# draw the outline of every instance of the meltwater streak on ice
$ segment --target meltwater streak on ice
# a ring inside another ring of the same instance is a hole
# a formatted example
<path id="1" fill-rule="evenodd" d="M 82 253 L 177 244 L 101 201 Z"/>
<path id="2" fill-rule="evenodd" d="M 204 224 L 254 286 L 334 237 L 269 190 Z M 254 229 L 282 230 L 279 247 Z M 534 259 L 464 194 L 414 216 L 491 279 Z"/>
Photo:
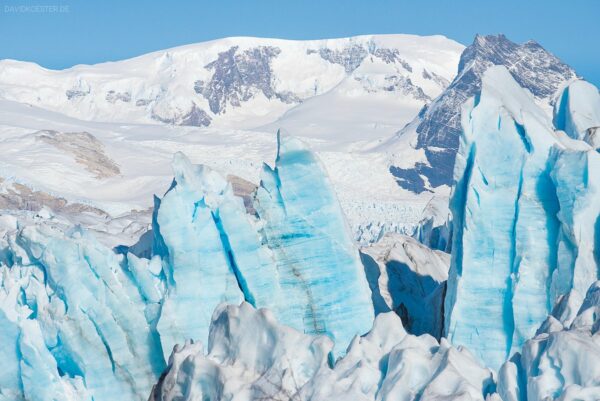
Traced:
<path id="1" fill-rule="evenodd" d="M 275 170 L 265 167 L 255 206 L 260 218 L 260 224 L 247 214 L 241 199 L 234 196 L 230 185 L 215 172 L 205 167 L 194 166 L 181 154 L 176 155 L 174 162 L 175 184 L 160 202 L 155 223 L 157 242 L 166 244 L 163 257 L 167 279 L 167 291 L 158 324 L 165 359 L 175 344 L 191 339 L 207 339 L 211 313 L 220 302 L 237 303 L 244 300 L 258 307 L 269 307 L 286 324 L 309 333 L 324 333 L 346 345 L 354 335 L 365 333 L 374 316 L 368 288 L 357 249 L 350 237 L 344 217 L 324 171 L 314 154 L 295 138 L 284 138 L 280 136 Z M 257 231 L 257 227 L 262 229 L 266 246 Z M 339 355 L 344 349 L 335 349 Z"/>
<path id="2" fill-rule="evenodd" d="M 481 94 L 463 108 L 463 133 L 455 170 L 455 185 L 452 203 L 454 216 L 453 253 L 446 302 L 445 330 L 453 343 L 469 346 L 489 366 L 496 369 L 533 334 L 559 297 L 573 288 L 583 292 L 596 278 L 595 263 L 588 257 L 594 272 L 590 273 L 590 264 L 572 262 L 566 259 L 579 251 L 593 254 L 594 242 L 590 234 L 583 234 L 588 240 L 579 244 L 573 237 L 575 227 L 571 221 L 574 207 L 567 208 L 569 185 L 582 182 L 576 177 L 586 170 L 586 165 L 565 160 L 567 166 L 578 171 L 560 173 L 554 161 L 561 152 L 570 153 L 582 148 L 592 153 L 575 157 L 594 158 L 600 156 L 584 143 L 573 141 L 559 132 L 555 133 L 543 111 L 536 106 L 531 95 L 520 87 L 504 67 L 491 67 L 484 76 Z M 591 198 L 596 190 L 583 185 L 579 199 Z M 598 215 L 597 209 L 587 214 L 588 226 L 592 226 Z"/>

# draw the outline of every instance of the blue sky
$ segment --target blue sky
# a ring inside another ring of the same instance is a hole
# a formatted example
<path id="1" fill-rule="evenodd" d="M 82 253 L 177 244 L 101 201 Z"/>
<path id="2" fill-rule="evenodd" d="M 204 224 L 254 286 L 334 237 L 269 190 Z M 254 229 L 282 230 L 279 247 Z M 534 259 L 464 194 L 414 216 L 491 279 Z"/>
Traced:
<path id="1" fill-rule="evenodd" d="M 0 0 L 0 57 L 34 61 L 46 67 L 58 69 L 81 63 L 94 63 L 131 57 L 155 50 L 228 36 L 253 36 L 304 39 L 347 36 L 372 33 L 443 34 L 464 44 L 469 44 L 476 33 L 504 33 L 514 41 L 536 40 L 573 67 L 588 80 L 600 86 L 600 0 L 507 0 L 503 1 L 483 0 L 475 1 L 459 0 L 397 1 L 377 0 L 316 1 L 254 0 L 145 1 L 135 0 Z M 55 6 L 48 9 L 18 8 L 32 5 Z"/>

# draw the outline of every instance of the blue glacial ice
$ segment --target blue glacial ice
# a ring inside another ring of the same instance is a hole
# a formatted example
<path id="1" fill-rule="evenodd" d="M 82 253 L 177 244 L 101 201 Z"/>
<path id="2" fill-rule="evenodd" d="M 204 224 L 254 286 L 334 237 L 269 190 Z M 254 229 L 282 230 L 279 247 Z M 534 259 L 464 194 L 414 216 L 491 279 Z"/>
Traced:
<path id="1" fill-rule="evenodd" d="M 463 106 L 463 133 L 455 169 L 455 184 L 451 206 L 454 217 L 452 257 L 445 308 L 445 330 L 452 343 L 467 346 L 492 368 L 496 369 L 531 337 L 561 296 L 567 294 L 572 288 L 584 292 L 597 277 L 597 262 L 592 258 L 598 252 L 594 224 L 598 218 L 597 186 L 600 178 L 593 169 L 598 155 L 590 146 L 554 129 L 544 111 L 538 107 L 530 93 L 519 87 L 506 68 L 497 66 L 489 69 L 484 75 L 481 93 Z"/>
<path id="2" fill-rule="evenodd" d="M 594 401 L 600 399 L 600 345 L 598 341 L 600 326 L 600 280 L 591 285 L 584 299 L 573 297 L 565 297 L 557 304 L 555 309 L 540 328 L 534 337 L 524 344 L 522 350 L 501 367 L 498 377 L 498 392 L 504 401 L 517 401 L 521 400 L 534 401 L 552 400 L 571 401 Z M 575 312 L 574 316 L 563 312 L 569 309 Z"/>
<path id="3" fill-rule="evenodd" d="M 565 131 L 571 138 L 585 141 L 591 146 L 596 149 L 600 149 L 600 94 L 595 86 L 583 80 L 578 80 L 571 83 L 563 89 L 555 104 L 553 121 L 556 128 Z"/>
<path id="4" fill-rule="evenodd" d="M 309 333 L 328 334 L 337 344 L 347 344 L 357 334 L 365 333 L 369 328 L 374 316 L 369 287 L 365 277 L 359 254 L 350 236 L 348 226 L 324 169 L 315 155 L 299 139 L 278 135 L 278 152 L 275 168 L 264 165 L 261 183 L 256 195 L 255 209 L 264 223 L 262 228 L 266 241 L 276 260 L 279 281 L 286 300 L 278 315 L 281 322 Z M 337 355 L 344 350 L 336 349 Z"/>
<path id="5" fill-rule="evenodd" d="M 250 209 L 222 176 L 207 167 L 194 165 L 182 154 L 174 155 L 174 182 L 162 198 L 156 198 L 150 243 L 114 251 L 61 215 L 20 211 L 0 214 L 0 401 L 145 400 L 155 384 L 152 400 L 236 399 L 387 400 L 470 400 L 503 401 L 599 399 L 598 344 L 600 305 L 600 246 L 600 153 L 596 152 L 597 90 L 578 80 L 563 89 L 554 112 L 554 125 L 528 92 L 520 88 L 504 67 L 493 67 L 484 74 L 481 93 L 465 105 L 452 201 L 452 255 L 446 288 L 447 255 L 408 238 L 392 236 L 365 251 L 363 265 L 330 182 L 317 157 L 298 139 L 279 135 L 276 165 L 265 166 Z M 422 336 L 408 335 L 399 317 L 390 310 L 405 314 L 406 328 Z M 435 339 L 444 330 L 448 338 Z"/>
<path id="6" fill-rule="evenodd" d="M 82 400 L 123 399 L 138 400 L 165 367 L 157 334 L 146 317 L 146 304 L 136 286 L 122 266 L 122 257 L 99 243 L 89 234 L 77 228 L 60 228 L 58 223 L 37 219 L 22 227 L 13 216 L 3 216 L 2 257 L 0 288 L 2 354 L 5 362 L 0 375 L 0 400 Z"/>
<path id="7" fill-rule="evenodd" d="M 0 400 L 144 400 L 166 366 L 166 362 L 174 346 L 192 340 L 207 342 L 212 312 L 221 302 L 239 304 L 243 301 L 255 307 L 267 307 L 283 321 L 301 331 L 322 333 L 346 345 L 351 338 L 368 330 L 374 316 L 369 289 L 356 248 L 349 235 L 342 212 L 316 157 L 294 138 L 280 138 L 278 158 L 274 170 L 266 168 L 256 203 L 260 218 L 247 213 L 243 199 L 234 195 L 231 185 L 217 173 L 206 167 L 193 165 L 180 153 L 173 160 L 175 177 L 172 186 L 161 199 L 156 198 L 152 232 L 153 240 L 146 259 L 127 252 L 117 253 L 96 240 L 92 234 L 59 216 L 42 216 L 24 211 L 0 216 L 0 354 L 4 364 L 0 372 Z M 344 353 L 344 348 L 337 348 L 327 358 Z"/>

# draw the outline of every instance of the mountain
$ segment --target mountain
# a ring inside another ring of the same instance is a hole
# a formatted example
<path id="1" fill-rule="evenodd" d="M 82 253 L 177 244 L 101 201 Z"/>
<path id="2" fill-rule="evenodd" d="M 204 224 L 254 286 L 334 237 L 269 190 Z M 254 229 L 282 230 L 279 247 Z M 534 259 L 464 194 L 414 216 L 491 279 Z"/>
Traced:
<path id="1" fill-rule="evenodd" d="M 390 95 L 415 110 L 429 101 L 416 89 L 417 75 L 434 82 L 433 65 L 454 62 L 434 45 L 447 49 L 448 39 L 386 36 L 319 42 L 284 42 L 301 49 L 291 66 L 278 71 L 276 63 L 291 54 L 271 40 L 219 41 L 199 46 L 214 53 L 179 50 L 116 63 L 51 72 L 26 64 L 4 62 L 0 121 L 0 334 L 0 401 L 145 400 L 220 399 L 434 400 L 447 399 L 502 401 L 599 399 L 597 357 L 600 232 L 600 156 L 596 149 L 598 90 L 581 81 L 568 82 L 544 51 L 532 44 L 507 46 L 502 36 L 480 45 L 483 57 L 466 50 L 457 83 L 477 73 L 478 57 L 524 60 L 510 68 L 490 64 L 463 108 L 450 207 L 454 221 L 448 223 L 447 184 L 433 189 L 418 173 L 426 190 L 401 188 L 390 172 L 390 157 L 405 149 L 399 169 L 418 168 L 429 151 L 443 153 L 444 147 L 402 147 L 419 138 L 415 120 L 413 132 L 384 142 L 377 127 L 355 123 L 382 119 L 368 108 Z M 295 64 L 323 68 L 333 86 L 324 93 L 301 99 L 301 86 L 282 88 L 272 76 L 292 68 Z M 163 83 L 166 95 L 136 107 L 147 87 L 131 88 L 133 70 L 146 82 Z M 344 118 L 320 112 L 328 105 L 347 115 L 361 110 L 346 137 L 329 129 Z M 325 128 L 305 127 L 300 139 L 271 129 L 276 122 L 298 128 L 311 119 Z M 405 53 L 380 51 L 387 40 L 402 41 Z M 420 53 L 431 62 L 432 73 L 417 68 Z M 557 101 L 551 111 L 549 93 L 560 84 Z M 389 68 L 409 74 L 388 80 Z M 360 252 L 356 241 L 378 241 Z M 110 88 L 128 70 L 123 88 Z M 433 87 L 440 94 L 446 84 L 440 79 Z M 195 104 L 178 108 L 191 95 Z M 412 232 L 413 238 L 384 232 Z"/>
<path id="2" fill-rule="evenodd" d="M 309 41 L 248 38 L 230 38 L 165 50 L 127 60 L 53 71 L 32 64 L 9 60 L 0 60 L 0 152 L 9 156 L 0 160 L 1 187 L 9 205 L 22 205 L 27 197 L 32 208 L 61 204 L 63 213 L 84 208 L 97 211 L 103 222 L 70 213 L 69 219 L 77 219 L 86 227 L 102 230 L 110 224 L 112 236 L 99 235 L 112 246 L 137 242 L 138 230 L 151 223 L 152 194 L 162 194 L 172 179 L 171 162 L 173 153 L 183 150 L 193 163 L 208 165 L 226 177 L 243 180 L 248 188 L 259 184 L 263 161 L 273 165 L 275 134 L 280 128 L 308 143 L 323 162 L 352 229 L 354 239 L 366 244 L 392 230 L 411 235 L 432 195 L 416 195 L 396 185 L 383 152 L 371 151 L 373 141 L 392 135 L 413 118 L 421 107 L 440 94 L 454 76 L 463 46 L 442 36 L 371 35 L 349 38 Z"/>
<path id="3" fill-rule="evenodd" d="M 451 186 L 454 163 L 459 144 L 461 106 L 466 100 L 480 92 L 482 75 L 492 64 L 505 66 L 519 85 L 531 92 L 539 103 L 550 105 L 558 89 L 567 82 L 577 77 L 575 71 L 534 41 L 516 44 L 502 35 L 477 36 L 473 43 L 465 49 L 461 56 L 456 77 L 444 92 L 421 110 L 416 118 L 402 130 L 394 141 L 399 143 L 394 148 L 390 170 L 400 186 L 418 193 L 432 190 L 444 185 Z M 407 166 L 403 161 L 407 152 L 418 152 L 421 158 Z M 406 151 L 407 141 L 414 150 Z"/>
<path id="4" fill-rule="evenodd" d="M 150 224 L 152 194 L 160 194 L 171 180 L 170 161 L 174 152 L 183 151 L 194 163 L 207 164 L 227 177 L 237 177 L 252 186 L 259 185 L 262 162 L 273 163 L 275 134 L 279 128 L 301 138 L 315 150 L 324 164 L 357 241 L 366 245 L 391 232 L 413 235 L 444 250 L 448 247 L 447 229 L 438 229 L 448 218 L 447 198 L 458 141 L 460 103 L 477 92 L 482 72 L 491 64 L 505 64 L 518 81 L 547 103 L 552 91 L 575 73 L 532 41 L 518 46 L 502 36 L 478 37 L 468 49 L 442 36 L 372 35 L 349 38 L 312 41 L 293 41 L 251 38 L 229 38 L 171 49 L 121 61 L 53 71 L 28 63 L 6 60 L 0 62 L 0 151 L 11 156 L 0 161 L 1 186 L 9 193 L 24 191 L 97 210 L 105 220 L 120 218 L 113 231 L 125 220 L 134 221 L 138 228 Z M 114 245 L 135 243 L 137 229 L 126 232 Z M 10 204 L 22 204 L 12 195 Z M 86 227 L 101 226 L 84 222 Z"/>
<path id="5" fill-rule="evenodd" d="M 354 133 L 373 129 L 368 122 L 395 127 L 408 121 L 420 107 L 441 93 L 452 78 L 463 46 L 442 36 L 423 37 L 411 35 L 372 35 L 349 38 L 308 41 L 295 41 L 241 37 L 224 39 L 165 50 L 126 60 L 89 66 L 81 65 L 60 71 L 47 70 L 34 64 L 7 60 L 0 61 L 0 98 L 33 105 L 83 120 L 124 123 L 158 123 L 186 126 L 248 129 L 275 122 L 288 111 L 297 110 L 285 118 L 284 128 L 293 125 L 289 120 L 318 123 L 346 106 L 359 115 L 361 107 L 380 108 L 378 118 L 357 118 L 363 126 L 351 128 Z M 315 135 L 334 135 L 324 125 L 309 132 Z M 326 97 L 336 97 L 338 104 L 327 101 Z M 309 102 L 313 97 L 324 97 L 322 101 Z M 396 117 L 390 111 L 393 107 Z"/>

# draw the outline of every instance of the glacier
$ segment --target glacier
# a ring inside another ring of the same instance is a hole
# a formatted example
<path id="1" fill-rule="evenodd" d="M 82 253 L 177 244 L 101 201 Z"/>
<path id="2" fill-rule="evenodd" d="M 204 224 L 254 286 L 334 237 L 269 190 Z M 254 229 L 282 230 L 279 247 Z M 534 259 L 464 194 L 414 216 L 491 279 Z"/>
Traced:
<path id="1" fill-rule="evenodd" d="M 414 336 L 406 332 L 399 317 L 391 312 L 378 314 L 369 333 L 353 339 L 345 356 L 332 363 L 327 357 L 333 345 L 329 337 L 302 333 L 278 323 L 272 313 L 265 309 L 255 309 L 249 304 L 218 306 L 212 318 L 208 346 L 206 351 L 201 343 L 188 341 L 174 349 L 167 369 L 153 388 L 150 401 L 188 401 L 202 399 L 239 401 L 272 399 L 297 400 L 424 401 L 452 400 L 469 401 L 594 401 L 600 398 L 600 374 L 597 362 L 600 357 L 598 338 L 600 327 L 600 280 L 591 285 L 585 297 L 567 296 L 560 301 L 532 338 L 495 374 L 465 348 L 452 346 L 444 337 L 439 341 L 428 335 Z"/>
<path id="2" fill-rule="evenodd" d="M 166 366 L 173 347 L 191 340 L 207 342 L 213 310 L 223 302 L 235 304 L 245 302 L 259 308 L 268 307 L 285 323 L 301 331 L 326 335 L 339 344 L 347 344 L 355 336 L 367 332 L 375 315 L 358 250 L 352 240 L 336 197 L 318 159 L 299 139 L 280 136 L 275 168 L 265 166 L 261 185 L 256 194 L 255 215 L 249 214 L 242 198 L 234 195 L 231 184 L 217 172 L 205 166 L 192 165 L 182 153 L 175 154 L 173 161 L 174 181 L 162 198 L 156 197 L 150 240 L 142 240 L 135 246 L 112 249 L 101 243 L 88 231 L 46 208 L 38 212 L 21 211 L 0 216 L 0 353 L 6 365 L 0 372 L 0 400 L 143 400 Z M 325 357 L 329 360 L 344 353 L 344 349 L 332 346 Z"/>
<path id="3" fill-rule="evenodd" d="M 3 215 L 2 220 L 2 271 L 0 283 L 0 310 L 2 353 L 6 364 L 0 376 L 0 400 L 62 400 L 125 399 L 138 400 L 165 367 L 157 334 L 145 315 L 153 308 L 145 302 L 128 272 L 122 268 L 123 258 L 97 242 L 93 236 L 75 227 L 70 227 L 63 221 L 35 216 L 28 223 L 23 215 L 18 221 L 14 216 Z"/>
<path id="4" fill-rule="evenodd" d="M 350 231 L 325 172 L 316 156 L 299 139 L 283 136 L 278 132 L 278 154 L 274 170 L 265 164 L 256 196 L 255 208 L 264 224 L 262 229 L 269 248 L 275 256 L 279 281 L 286 298 L 280 312 L 282 322 L 303 329 L 308 333 L 328 333 L 337 343 L 346 344 L 357 334 L 362 334 L 368 330 L 374 316 L 368 284 L 365 278 L 359 254 L 350 235 Z"/>
<path id="5" fill-rule="evenodd" d="M 536 104 L 532 95 L 520 87 L 503 66 L 490 67 L 484 75 L 481 92 L 463 106 L 462 119 L 463 133 L 455 167 L 455 184 L 452 197 L 453 227 L 452 257 L 445 308 L 445 331 L 452 343 L 466 345 L 490 367 L 496 370 L 530 338 L 558 300 L 572 289 L 582 293 L 598 278 L 597 263 L 598 244 L 595 229 L 599 213 L 597 191 L 599 180 L 597 174 L 598 153 L 585 143 L 571 138 L 562 131 L 554 129 L 548 115 Z M 573 109 L 564 111 L 567 116 L 577 115 Z"/>
<path id="6" fill-rule="evenodd" d="M 333 364 L 327 357 L 334 345 L 327 336 L 304 334 L 278 323 L 270 311 L 262 309 L 257 310 L 247 303 L 239 305 L 222 305 L 215 310 L 210 329 L 210 335 L 206 354 L 202 344 L 189 342 L 176 348 L 170 358 L 168 369 L 152 390 L 151 401 L 188 401 L 201 399 L 242 401 L 249 400 L 382 400 L 484 400 L 496 390 L 492 372 L 481 365 L 468 350 L 453 347 L 444 339 L 439 342 L 429 335 L 415 336 L 405 332 L 399 317 L 392 312 L 378 314 L 369 333 L 361 337 L 355 337 L 349 346 L 346 355 Z"/>
<path id="7" fill-rule="evenodd" d="M 427 333 L 439 340 L 443 333 L 443 306 L 450 261 L 450 255 L 442 251 L 430 249 L 413 238 L 393 233 L 389 233 L 376 243 L 361 250 L 361 256 L 371 291 L 371 295 L 376 314 L 394 311 L 399 315 L 405 328 L 412 334 L 419 335 Z"/>
<path id="8" fill-rule="evenodd" d="M 597 362 L 600 358 L 600 345 L 598 341 L 600 326 L 600 280 L 590 286 L 584 299 L 573 295 L 563 297 L 532 339 L 528 340 L 523 346 L 521 352 L 502 365 L 498 377 L 498 391 L 504 401 L 529 400 L 527 401 L 558 400 L 564 401 L 571 400 L 593 401 L 600 399 L 600 366 Z"/>
<path id="9" fill-rule="evenodd" d="M 151 226 L 135 246 L 108 246 L 81 222 L 93 218 L 82 213 L 79 219 L 41 205 L 40 211 L 1 210 L 0 228 L 0 401 L 45 400 L 145 400 L 153 387 L 151 400 L 221 399 L 378 400 L 600 400 L 598 332 L 600 328 L 600 191 L 598 140 L 600 97 L 596 88 L 581 79 L 566 82 L 556 97 L 552 118 L 544 102 L 519 86 L 512 75 L 501 65 L 484 72 L 480 92 L 464 105 L 451 206 L 454 221 L 437 221 L 448 212 L 440 200 L 432 201 L 412 237 L 384 233 L 378 242 L 359 250 L 352 238 L 337 195 L 318 156 L 301 140 L 278 132 L 276 162 L 262 165 L 259 187 L 250 185 L 241 198 L 230 178 L 205 165 L 193 165 L 183 153 L 176 153 L 172 163 L 174 179 L 164 195 L 155 198 Z"/>
<path id="10" fill-rule="evenodd" d="M 591 146 L 598 150 L 600 147 L 600 94 L 595 86 L 583 80 L 579 80 L 571 83 L 563 89 L 554 106 L 554 116 L 553 121 L 556 128 L 565 131 L 571 138 L 586 141 Z"/>

